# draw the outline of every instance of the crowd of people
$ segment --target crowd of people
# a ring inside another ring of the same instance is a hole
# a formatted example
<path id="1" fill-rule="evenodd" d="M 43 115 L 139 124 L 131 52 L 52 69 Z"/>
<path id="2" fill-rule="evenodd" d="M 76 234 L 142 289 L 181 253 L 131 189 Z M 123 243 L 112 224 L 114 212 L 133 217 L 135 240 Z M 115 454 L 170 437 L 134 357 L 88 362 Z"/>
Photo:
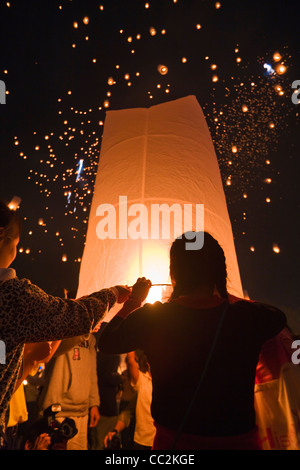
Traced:
<path id="1" fill-rule="evenodd" d="M 186 250 L 186 242 L 192 238 L 184 234 L 173 242 L 170 252 L 170 273 L 173 289 L 169 302 L 144 303 L 151 287 L 151 280 L 139 277 L 133 287 L 113 286 L 79 299 L 62 298 L 49 295 L 26 279 L 19 279 L 11 265 L 15 259 L 21 231 L 19 214 L 0 203 L 0 339 L 5 345 L 5 363 L 0 363 L 0 444 L 2 449 L 51 450 L 86 450 L 123 449 L 142 450 L 261 449 L 254 405 L 254 385 L 257 379 L 258 363 L 264 361 L 260 373 L 274 377 L 280 368 L 273 355 L 268 361 L 262 358 L 264 347 L 284 332 L 290 338 L 285 315 L 275 307 L 234 297 L 227 292 L 227 276 L 225 256 L 220 244 L 208 233 L 204 232 L 204 244 L 201 250 Z M 117 303 L 121 306 L 118 312 L 109 323 L 103 322 L 103 315 Z"/>

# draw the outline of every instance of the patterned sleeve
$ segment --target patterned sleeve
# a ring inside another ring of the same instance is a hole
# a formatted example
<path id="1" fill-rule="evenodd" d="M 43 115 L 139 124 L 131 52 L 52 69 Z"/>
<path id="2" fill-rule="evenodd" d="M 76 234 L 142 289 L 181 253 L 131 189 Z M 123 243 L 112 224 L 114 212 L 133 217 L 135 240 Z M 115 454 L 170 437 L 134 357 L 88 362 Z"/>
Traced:
<path id="1" fill-rule="evenodd" d="M 75 300 L 67 299 L 63 299 L 46 294 L 44 291 L 27 280 L 16 279 L 4 282 L 1 288 L 1 294 L 0 309 L 5 315 L 5 321 L 3 325 L 5 332 L 5 337 L 10 339 L 15 344 L 56 340 L 71 337 L 88 334 L 104 315 L 115 303 L 116 299 L 115 289 L 105 289 L 80 299 Z"/>

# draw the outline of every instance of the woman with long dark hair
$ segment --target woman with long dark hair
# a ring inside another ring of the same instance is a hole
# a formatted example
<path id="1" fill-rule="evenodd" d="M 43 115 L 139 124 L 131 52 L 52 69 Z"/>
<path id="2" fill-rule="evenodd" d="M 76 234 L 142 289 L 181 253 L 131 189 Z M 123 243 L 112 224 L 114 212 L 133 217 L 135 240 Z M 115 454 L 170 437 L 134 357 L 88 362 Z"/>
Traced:
<path id="1" fill-rule="evenodd" d="M 169 302 L 141 305 L 147 296 L 152 283 L 141 277 L 134 286 L 130 297 L 119 312 L 104 329 L 99 342 L 99 348 L 106 353 L 123 353 L 141 348 L 148 357 L 153 381 L 152 414 L 157 430 L 153 448 L 157 450 L 180 449 L 260 449 L 255 422 L 254 397 L 255 373 L 261 347 L 265 341 L 276 335 L 286 326 L 286 316 L 276 308 L 259 303 L 231 297 L 227 292 L 226 262 L 223 250 L 217 241 L 209 234 L 204 231 L 204 246 L 199 250 L 186 250 L 186 244 L 192 239 L 184 234 L 173 242 L 170 252 L 170 274 L 173 286 L 173 291 Z"/>

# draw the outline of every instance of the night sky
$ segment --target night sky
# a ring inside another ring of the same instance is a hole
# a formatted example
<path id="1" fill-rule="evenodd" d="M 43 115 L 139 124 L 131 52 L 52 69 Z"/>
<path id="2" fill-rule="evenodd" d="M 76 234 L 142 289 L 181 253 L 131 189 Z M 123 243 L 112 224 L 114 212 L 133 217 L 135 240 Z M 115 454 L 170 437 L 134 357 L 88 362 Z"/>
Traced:
<path id="1" fill-rule="evenodd" d="M 202 106 L 216 149 L 234 235 L 243 286 L 251 298 L 270 303 L 284 309 L 293 328 L 300 331 L 299 220 L 300 199 L 298 187 L 300 171 L 299 106 L 292 103 L 292 82 L 300 79 L 300 43 L 296 1 L 274 0 L 270 1 L 152 0 L 88 0 L 12 0 L 8 2 L 0 0 L 0 78 L 7 86 L 6 104 L 0 106 L 0 198 L 9 203 L 15 195 L 22 199 L 19 211 L 24 221 L 18 256 L 13 266 L 20 277 L 26 277 L 51 294 L 63 295 L 63 289 L 76 292 L 96 171 L 101 148 L 101 139 L 106 110 L 149 106 L 193 94 Z M 169 71 L 164 75 L 158 72 L 158 65 L 165 65 Z M 82 159 L 82 172 L 77 174 Z"/>

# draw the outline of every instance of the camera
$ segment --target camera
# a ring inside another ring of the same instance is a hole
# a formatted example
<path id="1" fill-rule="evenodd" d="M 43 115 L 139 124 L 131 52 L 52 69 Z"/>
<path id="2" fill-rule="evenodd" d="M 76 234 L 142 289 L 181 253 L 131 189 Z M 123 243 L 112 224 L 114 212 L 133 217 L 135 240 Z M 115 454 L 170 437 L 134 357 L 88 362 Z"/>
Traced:
<path id="1" fill-rule="evenodd" d="M 120 435 L 116 433 L 111 439 L 107 441 L 107 445 L 106 449 L 109 450 L 120 450 L 122 446 L 121 447 L 121 442 Z"/>
<path id="2" fill-rule="evenodd" d="M 51 439 L 51 443 L 50 448 L 51 448 L 56 444 L 60 444 L 65 442 L 73 438 L 78 432 L 74 420 L 70 418 L 65 418 L 60 424 L 56 419 L 56 414 L 61 411 L 61 404 L 53 404 L 44 411 L 43 422 L 43 432 L 48 433 Z"/>

